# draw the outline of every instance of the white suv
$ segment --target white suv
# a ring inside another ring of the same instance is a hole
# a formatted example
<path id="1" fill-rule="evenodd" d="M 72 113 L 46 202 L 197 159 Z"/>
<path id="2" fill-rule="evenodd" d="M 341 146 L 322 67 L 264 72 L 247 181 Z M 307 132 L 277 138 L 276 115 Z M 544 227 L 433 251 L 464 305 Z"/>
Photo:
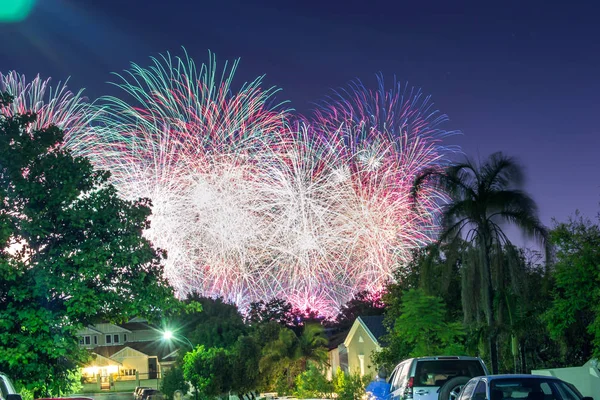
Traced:
<path id="1" fill-rule="evenodd" d="M 21 400 L 21 396 L 17 393 L 8 376 L 0 372 L 0 400 Z"/>
<path id="2" fill-rule="evenodd" d="M 477 357 L 455 356 L 438 356 L 436 357 L 426 357 L 414 358 L 403 361 L 396 366 L 387 383 L 389 387 L 382 391 L 368 393 L 368 398 L 379 400 L 456 400 L 462 388 L 471 378 L 489 374 L 482 360 Z"/>

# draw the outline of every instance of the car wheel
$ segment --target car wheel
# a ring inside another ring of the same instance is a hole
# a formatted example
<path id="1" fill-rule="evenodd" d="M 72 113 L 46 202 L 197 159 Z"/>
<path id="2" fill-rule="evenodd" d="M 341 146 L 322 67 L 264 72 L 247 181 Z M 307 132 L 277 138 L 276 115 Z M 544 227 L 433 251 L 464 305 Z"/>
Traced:
<path id="1" fill-rule="evenodd" d="M 467 377 L 464 377 L 456 377 L 451 379 L 444 384 L 440 389 L 439 393 L 438 400 L 457 400 L 460 392 L 462 388 L 471 378 Z"/>

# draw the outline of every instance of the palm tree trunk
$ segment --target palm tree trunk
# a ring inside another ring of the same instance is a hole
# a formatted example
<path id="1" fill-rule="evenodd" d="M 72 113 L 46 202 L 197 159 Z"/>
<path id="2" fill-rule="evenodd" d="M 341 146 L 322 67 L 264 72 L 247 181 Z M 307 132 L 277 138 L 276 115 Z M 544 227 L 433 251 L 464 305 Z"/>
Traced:
<path id="1" fill-rule="evenodd" d="M 488 328 L 488 347 L 490 355 L 490 359 L 492 374 L 498 374 L 498 363 L 497 340 L 497 335 L 495 325 L 494 300 L 494 296 L 491 269 L 490 254 L 490 246 L 488 237 L 483 233 L 480 241 L 480 245 L 482 268 L 483 285 L 482 285 L 484 301 L 486 313 L 486 317 Z"/>

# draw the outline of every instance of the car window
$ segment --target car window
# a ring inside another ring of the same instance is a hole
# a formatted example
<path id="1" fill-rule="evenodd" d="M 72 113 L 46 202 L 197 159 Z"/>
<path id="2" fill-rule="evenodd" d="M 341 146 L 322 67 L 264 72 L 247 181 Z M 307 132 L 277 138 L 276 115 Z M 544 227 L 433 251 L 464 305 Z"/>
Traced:
<path id="1" fill-rule="evenodd" d="M 570 386 L 565 384 L 565 383 L 558 381 L 554 381 L 555 385 L 558 390 L 559 393 L 562 400 L 580 400 L 580 399 L 579 395 L 572 390 Z"/>
<path id="2" fill-rule="evenodd" d="M 396 374 L 393 381 L 392 380 L 391 389 L 392 391 L 397 389 L 400 387 L 402 380 L 401 381 L 402 373 L 405 368 L 406 363 L 401 363 L 398 367 Z"/>
<path id="3" fill-rule="evenodd" d="M 471 378 L 484 375 L 486 375 L 481 363 L 477 360 L 422 360 L 417 363 L 417 367 L 415 373 L 415 386 L 442 386 L 449 380 L 455 377 L 462 376 Z"/>
<path id="4" fill-rule="evenodd" d="M 459 400 L 469 400 L 474 390 L 475 386 L 477 382 L 476 380 L 472 380 L 467 383 L 464 387 L 458 399 Z"/>
<path id="5" fill-rule="evenodd" d="M 564 383 L 558 380 L 541 378 L 529 378 L 513 377 L 515 378 L 498 379 L 492 380 L 490 389 L 492 393 L 492 400 L 521 400 L 581 400 L 580 396 Z"/>
<path id="6" fill-rule="evenodd" d="M 473 399 L 478 400 L 482 400 L 486 399 L 486 386 L 485 382 L 480 380 L 477 384 L 474 390 L 473 395 Z"/>

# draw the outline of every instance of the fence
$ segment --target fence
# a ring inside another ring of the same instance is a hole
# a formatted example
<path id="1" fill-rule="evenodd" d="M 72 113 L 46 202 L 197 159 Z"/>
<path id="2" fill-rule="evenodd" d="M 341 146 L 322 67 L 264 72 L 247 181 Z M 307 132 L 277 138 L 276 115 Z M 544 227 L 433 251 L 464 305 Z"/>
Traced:
<path id="1" fill-rule="evenodd" d="M 87 378 L 82 381 L 82 393 L 94 393 L 102 391 L 119 392 L 133 392 L 135 388 L 139 386 L 157 389 L 160 389 L 161 377 L 159 373 L 137 373 L 134 375 L 121 375 L 97 376 L 94 378 Z"/>

